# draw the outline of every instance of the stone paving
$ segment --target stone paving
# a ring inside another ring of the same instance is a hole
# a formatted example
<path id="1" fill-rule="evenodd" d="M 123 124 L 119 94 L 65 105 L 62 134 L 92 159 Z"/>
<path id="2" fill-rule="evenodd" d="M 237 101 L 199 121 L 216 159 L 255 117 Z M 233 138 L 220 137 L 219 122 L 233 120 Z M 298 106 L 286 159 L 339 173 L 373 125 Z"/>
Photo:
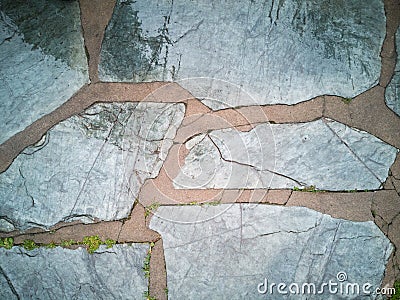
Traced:
<path id="1" fill-rule="evenodd" d="M 396 0 L 340 1 L 143 1 L 139 0 L 21 1 L 0 0 L 0 58 L 1 62 L 0 111 L 0 299 L 386 299 L 376 288 L 399 287 L 395 299 L 400 293 L 400 131 L 400 2 Z"/>

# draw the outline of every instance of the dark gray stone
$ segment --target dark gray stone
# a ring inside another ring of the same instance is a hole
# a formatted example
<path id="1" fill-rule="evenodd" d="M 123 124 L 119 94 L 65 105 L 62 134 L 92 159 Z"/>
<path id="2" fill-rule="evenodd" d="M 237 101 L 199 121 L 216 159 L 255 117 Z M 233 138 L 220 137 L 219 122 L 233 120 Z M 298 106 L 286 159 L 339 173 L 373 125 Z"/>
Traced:
<path id="1" fill-rule="evenodd" d="M 128 217 L 142 185 L 146 179 L 156 177 L 167 155 L 178 127 L 183 119 L 184 111 L 184 104 L 143 103 L 117 103 L 97 104 L 83 112 L 60 123 L 50 130 L 39 143 L 24 150 L 4 173 L 0 174 L 0 216 L 6 216 L 15 228 L 22 230 L 37 226 L 47 228 L 61 221 L 80 220 L 84 222 L 91 222 L 96 219 L 107 220 L 116 220 Z"/>
<path id="2" fill-rule="evenodd" d="M 360 1 L 307 1 L 303 0 L 289 1 L 258 1 L 250 0 L 246 2 L 164 0 L 155 2 L 126 0 L 118 0 L 103 41 L 99 71 L 100 78 L 105 81 L 134 81 L 175 80 L 213 109 L 235 106 L 279 103 L 294 104 L 322 94 L 333 94 L 350 98 L 372 87 L 378 82 L 381 65 L 379 56 L 385 33 L 385 21 L 384 6 L 382 0 Z M 237 85 L 253 97 L 233 95 L 223 88 L 226 81 Z M 195 80 L 185 80 L 193 77 L 203 77 Z"/>
<path id="3" fill-rule="evenodd" d="M 145 277 L 142 269 L 149 246 L 145 244 L 134 244 L 132 245 L 117 245 L 108 249 L 102 246 L 92 254 L 81 248 L 74 250 L 60 248 L 48 249 L 42 248 L 28 251 L 20 247 L 14 247 L 10 250 L 0 249 L 0 299 L 112 299 L 143 299 L 143 293 L 148 290 L 148 281 Z"/>
<path id="4" fill-rule="evenodd" d="M 393 77 L 390 82 L 386 89 L 385 94 L 385 98 L 387 106 L 392 110 L 399 116 L 400 116 L 400 27 L 399 27 L 396 33 L 395 40 L 396 38 L 396 45 L 397 59 L 396 66 L 395 68 Z"/>
<path id="5" fill-rule="evenodd" d="M 151 221 L 150 228 L 160 233 L 163 241 L 167 273 L 168 294 L 171 299 L 330 299 L 375 299 L 374 290 L 381 285 L 386 265 L 393 248 L 389 241 L 373 222 L 353 222 L 334 218 L 303 207 L 289 207 L 247 204 L 227 204 L 216 206 L 189 206 L 159 207 Z M 262 293 L 265 288 L 265 279 L 270 284 L 285 283 L 287 293 L 289 284 L 296 283 L 301 287 L 305 283 L 313 283 L 321 292 L 321 286 L 325 290 L 320 294 L 307 294 L 285 295 L 278 293 L 276 284 L 273 293 L 259 294 L 258 287 Z M 346 295 L 346 283 L 354 283 L 360 286 L 361 293 Z M 329 293 L 328 288 L 321 285 L 330 282 L 338 284 L 337 293 Z M 371 284 L 369 296 L 362 293 L 362 286 L 367 283 Z M 340 283 L 344 284 L 343 289 L 344 293 L 339 292 Z M 340 281 L 344 275 L 344 271 L 347 277 L 347 281 Z"/>
<path id="6" fill-rule="evenodd" d="M 89 82 L 87 61 L 81 29 L 79 5 L 77 1 L 63 1 L 59 0 L 51 1 L 42 0 L 32 1 L 19 1 L 0 0 L 0 60 L 1 64 L 0 79 L 0 121 L 2 128 L 0 135 L 0 144 L 44 115 L 51 112 L 67 100 L 85 84 Z"/>
<path id="7" fill-rule="evenodd" d="M 366 132 L 351 128 L 345 125 L 329 119 L 322 119 L 308 123 L 288 124 L 260 124 L 248 132 L 244 132 L 234 129 L 215 130 L 207 134 L 199 135 L 188 141 L 185 145 L 190 151 L 180 172 L 174 180 L 174 188 L 185 189 L 200 189 L 215 188 L 222 189 L 287 188 L 313 186 L 322 190 L 369 190 L 380 189 L 388 176 L 389 169 L 396 157 L 398 150 Z"/>

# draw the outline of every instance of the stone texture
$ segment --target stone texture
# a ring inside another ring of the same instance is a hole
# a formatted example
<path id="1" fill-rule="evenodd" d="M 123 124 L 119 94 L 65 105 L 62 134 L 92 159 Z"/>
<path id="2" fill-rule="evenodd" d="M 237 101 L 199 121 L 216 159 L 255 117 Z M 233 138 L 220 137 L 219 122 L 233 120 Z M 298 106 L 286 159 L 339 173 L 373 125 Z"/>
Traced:
<path id="1" fill-rule="evenodd" d="M 396 44 L 397 60 L 395 69 L 394 74 L 390 82 L 385 91 L 385 100 L 388 107 L 393 110 L 396 114 L 400 116 L 400 27 L 399 27 L 396 33 L 395 40 L 396 40 Z"/>
<path id="2" fill-rule="evenodd" d="M 150 2 L 146 1 L 119 0 L 105 34 L 102 46 L 99 73 L 100 79 L 106 81 L 132 81 L 175 80 L 207 105 L 214 109 L 236 106 L 263 104 L 294 104 L 324 94 L 332 94 L 350 98 L 374 86 L 378 81 L 380 74 L 380 51 L 385 35 L 385 18 L 383 0 L 370 0 L 367 5 L 362 1 L 276 1 L 218 2 L 200 1 L 188 2 L 183 0 Z"/>
<path id="3" fill-rule="evenodd" d="M 235 204 L 212 207 L 185 206 L 177 207 L 160 207 L 151 221 L 150 227 L 160 233 L 163 239 L 167 273 L 168 292 L 170 299 L 293 299 L 277 293 L 276 286 L 274 295 L 259 294 L 256 287 L 267 278 L 269 283 L 314 283 L 317 287 L 330 280 L 339 284 L 337 277 L 338 272 L 345 272 L 348 278 L 346 282 L 362 284 L 369 282 L 372 286 L 371 291 L 380 286 L 386 265 L 393 248 L 388 240 L 372 221 L 364 222 L 353 222 L 330 217 L 306 208 L 243 204 Z M 318 295 L 290 295 L 295 299 L 360 299 L 360 296 L 349 296 L 337 294 L 329 294 L 325 287 L 325 293 Z M 373 295 L 361 299 L 374 299 Z"/>
<path id="4" fill-rule="evenodd" d="M 4 173 L 0 174 L 0 216 L 7 216 L 7 220 L 12 222 L 16 228 L 24 230 L 29 227 L 36 226 L 47 228 L 61 221 L 81 220 L 88 223 L 95 219 L 108 220 L 117 220 L 128 216 L 142 184 L 148 178 L 154 178 L 158 173 L 166 157 L 177 129 L 183 119 L 184 111 L 184 104 L 138 103 L 108 103 L 95 105 L 83 112 L 60 123 L 50 130 L 39 143 L 24 150 Z"/>
<path id="5" fill-rule="evenodd" d="M 117 245 L 109 249 L 102 246 L 92 254 L 81 248 L 74 250 L 60 248 L 48 249 L 43 248 L 27 251 L 20 247 L 14 247 L 10 250 L 0 249 L 0 299 L 143 299 L 143 293 L 148 290 L 148 283 L 142 270 L 148 248 L 147 244 L 134 244 L 132 245 Z"/>
<path id="6" fill-rule="evenodd" d="M 0 51 L 1 71 L 0 96 L 2 100 L 0 104 L 0 120 L 2 127 L 0 134 L 0 144 L 44 115 L 49 113 L 66 101 L 88 81 L 87 62 L 81 30 L 79 4 L 75 1 L 65 1 L 57 0 L 50 3 L 46 0 L 28 1 L 0 0 Z"/>
<path id="7" fill-rule="evenodd" d="M 327 119 L 321 119 L 313 122 L 292 124 L 271 124 L 265 123 L 257 126 L 249 132 L 241 132 L 235 129 L 216 130 L 209 133 L 195 136 L 185 144 L 190 151 L 180 172 L 174 180 L 174 187 L 180 189 L 233 188 L 292 188 L 296 186 L 314 186 L 319 189 L 326 190 L 352 190 L 379 189 L 387 177 L 389 169 L 395 159 L 398 150 L 365 132 L 350 128 L 340 123 Z"/>

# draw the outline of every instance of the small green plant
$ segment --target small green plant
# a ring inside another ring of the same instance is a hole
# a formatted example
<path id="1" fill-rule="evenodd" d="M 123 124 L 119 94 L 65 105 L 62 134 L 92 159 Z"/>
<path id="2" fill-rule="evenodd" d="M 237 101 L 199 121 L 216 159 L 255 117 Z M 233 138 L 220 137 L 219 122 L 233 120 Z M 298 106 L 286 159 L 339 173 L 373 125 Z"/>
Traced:
<path id="1" fill-rule="evenodd" d="M 150 276 L 150 262 L 152 250 L 155 244 L 152 242 L 151 241 L 149 249 L 145 258 L 144 263 L 143 270 L 146 278 L 149 278 Z"/>
<path id="2" fill-rule="evenodd" d="M 352 98 L 342 98 L 342 101 L 346 104 L 350 104 L 352 100 Z"/>
<path id="3" fill-rule="evenodd" d="M 51 249 L 56 247 L 57 245 L 53 242 L 50 243 L 45 245 L 46 248 Z"/>
<path id="4" fill-rule="evenodd" d="M 145 300 L 158 300 L 154 297 L 150 296 L 150 295 L 149 291 L 145 291 L 143 295 L 144 295 Z"/>
<path id="5" fill-rule="evenodd" d="M 297 187 L 298 186 L 293 187 L 293 191 L 308 192 L 321 192 L 319 189 L 318 191 L 314 185 L 309 185 L 311 186 L 306 186 L 301 188 Z"/>
<path id="6" fill-rule="evenodd" d="M 194 205 L 198 205 L 198 202 L 194 201 L 190 202 L 187 204 L 193 206 Z"/>
<path id="7" fill-rule="evenodd" d="M 63 247 L 71 247 L 69 246 L 74 245 L 78 243 L 73 240 L 68 240 L 70 241 L 62 241 L 60 245 Z"/>
<path id="8" fill-rule="evenodd" d="M 105 244 L 107 249 L 108 248 L 112 248 L 116 243 L 116 241 L 111 239 L 106 239 Z"/>
<path id="9" fill-rule="evenodd" d="M 7 238 L 0 238 L 0 248 L 11 249 L 13 246 L 14 241 L 13 238 L 9 237 L 5 237 Z"/>
<path id="10" fill-rule="evenodd" d="M 394 282 L 394 286 L 393 286 L 395 290 L 395 292 L 390 299 L 393 300 L 400 300 L 400 280 L 398 280 Z"/>
<path id="11" fill-rule="evenodd" d="M 167 296 L 168 296 L 168 288 L 165 288 L 164 291 Z"/>
<path id="12" fill-rule="evenodd" d="M 23 246 L 26 250 L 30 251 L 34 249 L 40 247 L 32 240 L 28 240 L 30 239 L 23 241 Z"/>
<path id="13" fill-rule="evenodd" d="M 82 243 L 87 246 L 87 251 L 91 254 L 93 254 L 99 247 L 102 243 L 102 242 L 98 235 L 94 236 L 85 236 Z"/>
<path id="14" fill-rule="evenodd" d="M 147 217 L 160 206 L 160 203 L 156 202 L 154 203 L 153 203 L 147 207 L 145 209 L 145 217 Z"/>

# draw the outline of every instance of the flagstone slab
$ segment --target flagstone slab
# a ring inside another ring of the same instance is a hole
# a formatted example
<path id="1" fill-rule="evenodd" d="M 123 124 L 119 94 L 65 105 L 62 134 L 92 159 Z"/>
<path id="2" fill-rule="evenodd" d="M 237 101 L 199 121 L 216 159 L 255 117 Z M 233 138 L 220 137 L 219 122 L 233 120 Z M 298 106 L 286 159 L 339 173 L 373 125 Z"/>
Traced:
<path id="1" fill-rule="evenodd" d="M 322 284 L 331 281 L 336 284 L 355 283 L 359 285 L 361 292 L 363 284 L 370 283 L 370 293 L 380 286 L 384 273 L 386 264 L 393 249 L 389 241 L 373 222 L 355 222 L 339 219 L 302 207 L 289 207 L 247 204 L 225 204 L 217 206 L 161 206 L 155 213 L 150 224 L 150 228 L 160 233 L 163 241 L 167 273 L 168 296 L 172 299 L 333 299 L 362 299 L 375 299 L 374 295 L 330 293 L 326 286 L 321 294 L 310 294 L 284 295 L 277 292 L 277 284 L 282 283 L 287 285 L 285 289 L 289 291 L 288 286 L 295 282 L 301 287 L 303 283 L 313 283 L 320 292 Z M 268 291 L 263 293 L 266 285 L 269 287 L 272 282 L 276 284 L 273 294 Z M 345 275 L 347 280 L 342 281 Z"/>
<path id="2" fill-rule="evenodd" d="M 399 116 L 400 116 L 400 27 L 399 27 L 396 33 L 395 38 L 396 44 L 397 60 L 396 65 L 393 76 L 385 91 L 385 100 L 388 107 L 392 110 Z"/>
<path id="3" fill-rule="evenodd" d="M 112 103 L 96 104 L 82 113 L 65 120 L 49 130 L 39 143 L 24 150 L 4 173 L 0 174 L 0 218 L 12 223 L 16 229 L 24 230 L 30 227 L 42 227 L 47 228 L 61 221 L 80 220 L 86 222 L 91 222 L 96 219 L 105 220 L 116 220 L 128 217 L 138 194 L 140 188 L 146 179 L 156 177 L 171 146 L 178 127 L 184 116 L 184 104 L 143 103 Z M 0 230 L 7 231 L 9 226 Z"/>
<path id="4" fill-rule="evenodd" d="M 364 1 L 307 1 L 303 0 L 289 1 L 260 0 L 243 2 L 209 1 L 172 1 L 118 0 L 103 40 L 99 70 L 100 80 L 107 81 L 140 82 L 145 81 L 176 81 L 213 109 L 260 104 L 293 104 L 310 99 L 318 95 L 331 94 L 351 98 L 374 86 L 378 82 L 381 67 L 380 52 L 385 35 L 386 20 L 383 0 L 370 0 L 367 6 Z M 239 91 L 232 92 L 227 86 L 234 84 Z"/>
<path id="5" fill-rule="evenodd" d="M 79 3 L 75 1 L 48 1 L 44 0 L 28 1 L 0 0 L 0 60 L 1 64 L 0 75 L 0 122 L 2 126 L 0 134 L 0 144 L 38 119 L 54 110 L 67 100 L 84 85 L 89 82 L 87 61 L 81 27 Z"/>
<path id="6" fill-rule="evenodd" d="M 143 299 L 143 293 L 148 290 L 148 282 L 142 270 L 149 245 L 145 244 L 135 244 L 131 245 L 116 245 L 108 249 L 103 245 L 91 255 L 82 247 L 75 250 L 65 249 L 59 247 L 51 249 L 42 248 L 28 251 L 21 247 L 14 247 L 10 250 L 0 249 L 0 299 L 7 299 L 139 299 Z"/>
<path id="7" fill-rule="evenodd" d="M 174 187 L 178 189 L 206 189 L 213 188 L 222 189 L 289 188 L 305 186 L 314 186 L 318 189 L 335 191 L 340 190 L 373 190 L 381 188 L 388 175 L 389 169 L 396 157 L 398 150 L 366 132 L 355 129 L 335 121 L 327 119 L 322 119 L 311 122 L 288 124 L 274 124 L 264 123 L 247 132 L 242 132 L 232 128 L 212 131 L 207 134 L 198 135 L 186 142 L 186 148 L 190 150 L 178 175 L 173 179 Z"/>

